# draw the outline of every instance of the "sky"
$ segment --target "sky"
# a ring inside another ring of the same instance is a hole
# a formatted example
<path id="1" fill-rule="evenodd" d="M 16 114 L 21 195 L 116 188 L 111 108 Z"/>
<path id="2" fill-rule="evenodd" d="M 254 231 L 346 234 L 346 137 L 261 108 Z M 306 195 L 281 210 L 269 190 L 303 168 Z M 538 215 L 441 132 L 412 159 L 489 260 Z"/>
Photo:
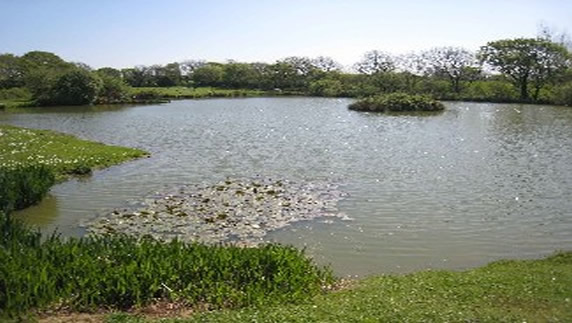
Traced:
<path id="1" fill-rule="evenodd" d="M 454 46 L 474 50 L 490 41 L 509 38 L 537 36 L 540 23 L 559 31 L 572 32 L 572 0 L 474 0 L 385 1 L 363 0 L 288 0 L 212 0 L 208 1 L 154 0 L 0 0 L 0 53 L 12 53 L 18 55 L 34 50 L 53 52 L 66 60 L 85 63 L 95 68 L 108 66 L 118 68 L 167 63 L 192 59 L 224 62 L 229 59 L 247 62 L 271 62 L 289 56 L 330 56 L 342 64 L 350 65 L 358 61 L 365 52 L 374 49 L 396 54 L 422 50 L 438 46 Z"/>

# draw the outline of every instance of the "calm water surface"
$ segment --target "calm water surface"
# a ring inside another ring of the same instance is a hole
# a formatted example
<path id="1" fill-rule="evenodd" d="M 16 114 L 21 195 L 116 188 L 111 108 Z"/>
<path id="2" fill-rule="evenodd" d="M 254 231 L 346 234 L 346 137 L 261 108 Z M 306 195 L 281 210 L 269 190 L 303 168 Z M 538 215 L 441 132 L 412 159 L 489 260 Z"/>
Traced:
<path id="1" fill-rule="evenodd" d="M 330 263 L 338 274 L 363 275 L 386 272 L 403 272 L 428 268 L 464 268 L 480 265 L 495 259 L 539 257 L 557 250 L 572 250 L 572 109 L 562 107 L 465 103 L 446 103 L 447 111 L 439 115 L 419 116 L 370 114 L 348 111 L 347 106 L 352 100 L 311 98 L 254 98 L 176 101 L 169 104 L 132 107 L 75 107 L 31 109 L 16 113 L 0 112 L 0 123 L 55 130 L 106 143 L 142 148 L 152 153 L 152 158 L 134 161 L 97 172 L 89 178 L 58 184 L 40 205 L 18 213 L 49 232 L 56 228 L 65 235 L 81 235 L 79 224 L 105 210 L 125 205 L 126 201 L 140 198 L 170 185 L 218 181 L 228 176 L 249 177 L 258 174 L 296 180 L 335 180 L 343 184 L 342 189 L 351 195 L 338 206 L 355 221 L 304 222 L 269 235 L 272 240 L 302 246 L 320 263 Z"/>

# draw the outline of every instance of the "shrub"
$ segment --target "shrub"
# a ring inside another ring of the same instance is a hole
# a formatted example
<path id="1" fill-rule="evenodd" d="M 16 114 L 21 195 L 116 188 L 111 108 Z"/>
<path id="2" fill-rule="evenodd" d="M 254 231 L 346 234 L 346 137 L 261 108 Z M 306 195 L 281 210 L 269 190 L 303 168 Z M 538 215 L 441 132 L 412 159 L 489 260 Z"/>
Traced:
<path id="1" fill-rule="evenodd" d="M 496 81 L 490 80 L 488 81 L 477 81 L 472 83 L 463 91 L 462 95 L 464 99 L 478 101 L 507 102 L 515 102 L 519 100 L 518 96 L 519 96 L 513 85 L 505 81 Z"/>
<path id="2" fill-rule="evenodd" d="M 421 95 L 410 95 L 402 93 L 393 93 L 391 94 L 381 95 L 365 98 L 354 103 L 349 106 L 349 110 L 380 112 L 401 112 L 424 111 L 440 111 L 444 109 L 443 104 L 427 96 Z"/>
<path id="3" fill-rule="evenodd" d="M 16 88 L 4 89 L 0 89 L 0 100 L 29 100 L 31 99 L 31 95 L 30 91 L 26 88 L 20 87 Z"/>
<path id="4" fill-rule="evenodd" d="M 14 210 L 21 209 L 37 203 L 43 198 L 50 188 L 55 182 L 55 177 L 53 173 L 48 167 L 41 165 L 23 166 L 15 168 L 0 168 L 0 212 L 8 213 Z"/>

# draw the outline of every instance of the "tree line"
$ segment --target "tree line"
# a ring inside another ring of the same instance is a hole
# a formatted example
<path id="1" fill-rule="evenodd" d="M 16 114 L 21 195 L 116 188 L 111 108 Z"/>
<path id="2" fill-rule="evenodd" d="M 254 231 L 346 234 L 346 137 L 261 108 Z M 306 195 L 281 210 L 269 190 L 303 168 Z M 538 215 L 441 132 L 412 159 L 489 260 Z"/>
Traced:
<path id="1" fill-rule="evenodd" d="M 483 46 L 476 52 L 457 47 L 438 47 L 420 52 L 395 56 L 379 50 L 369 51 L 349 70 L 331 58 L 322 56 L 314 58 L 291 56 L 272 63 L 244 63 L 230 60 L 224 63 L 190 60 L 162 65 L 143 66 L 121 69 L 107 67 L 94 70 L 85 64 L 66 62 L 53 53 L 37 51 L 30 52 L 20 56 L 5 54 L 0 55 L 0 90 L 26 88 L 39 105 L 106 103 L 125 102 L 129 95 L 129 87 L 213 87 L 233 89 L 255 89 L 279 92 L 286 91 L 318 96 L 364 97 L 382 93 L 401 92 L 419 94 L 428 94 L 440 99 L 506 102 L 540 102 L 572 105 L 572 81 L 571 54 L 564 44 L 551 38 L 549 33 L 535 38 L 522 38 L 493 41 Z"/>

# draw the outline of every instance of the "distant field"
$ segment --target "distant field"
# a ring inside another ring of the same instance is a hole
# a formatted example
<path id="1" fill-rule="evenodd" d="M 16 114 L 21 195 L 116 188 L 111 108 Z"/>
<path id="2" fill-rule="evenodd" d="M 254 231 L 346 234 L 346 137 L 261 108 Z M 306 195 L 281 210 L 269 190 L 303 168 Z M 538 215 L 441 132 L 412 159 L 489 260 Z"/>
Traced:
<path id="1" fill-rule="evenodd" d="M 182 87 L 141 87 L 137 88 L 132 88 L 130 92 L 134 95 L 145 93 L 155 93 L 159 96 L 169 98 L 196 98 L 219 97 L 233 97 L 256 96 L 260 96 L 272 93 L 267 91 L 243 89 L 224 89 L 209 87 L 192 88 Z"/>

